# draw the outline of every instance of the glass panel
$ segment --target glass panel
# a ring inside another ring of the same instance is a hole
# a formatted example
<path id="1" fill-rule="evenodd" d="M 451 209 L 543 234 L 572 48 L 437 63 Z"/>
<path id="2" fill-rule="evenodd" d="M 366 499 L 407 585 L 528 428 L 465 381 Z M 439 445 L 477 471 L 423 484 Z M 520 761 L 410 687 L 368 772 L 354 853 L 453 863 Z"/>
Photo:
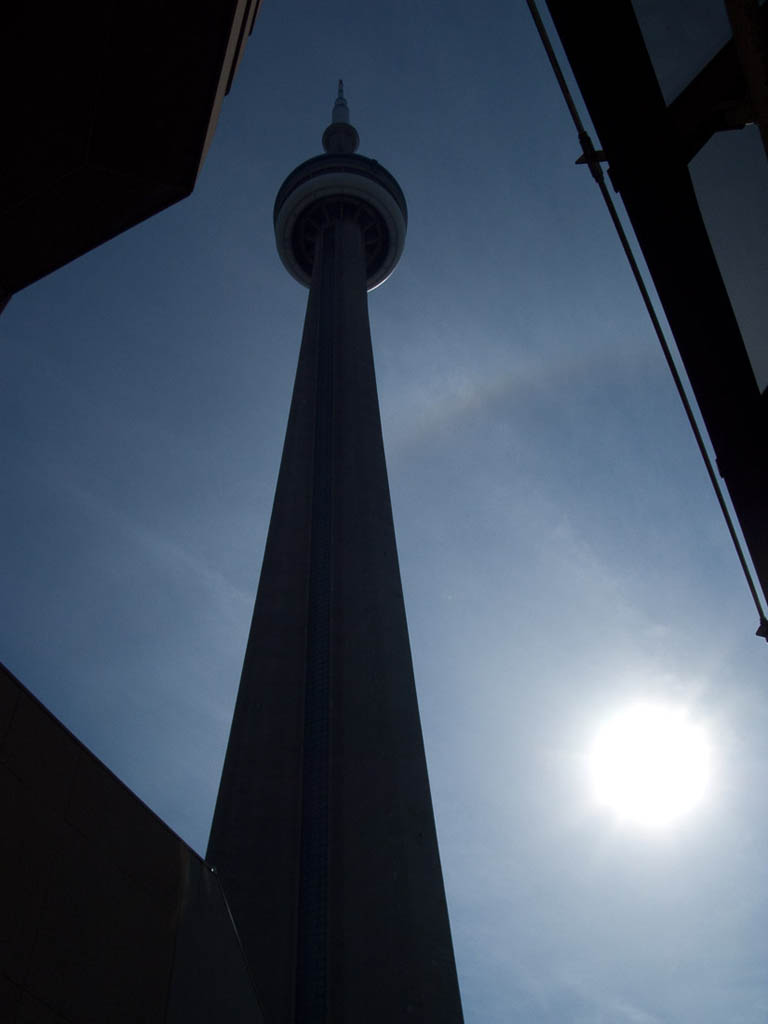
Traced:
<path id="1" fill-rule="evenodd" d="M 691 176 L 708 233 L 761 391 L 768 387 L 768 340 L 765 329 L 768 315 L 768 166 L 757 126 L 751 125 L 742 130 L 717 133 L 690 163 Z"/>
<path id="2" fill-rule="evenodd" d="M 730 25 L 723 0 L 633 0 L 633 7 L 666 102 L 670 103 L 731 37 Z"/>

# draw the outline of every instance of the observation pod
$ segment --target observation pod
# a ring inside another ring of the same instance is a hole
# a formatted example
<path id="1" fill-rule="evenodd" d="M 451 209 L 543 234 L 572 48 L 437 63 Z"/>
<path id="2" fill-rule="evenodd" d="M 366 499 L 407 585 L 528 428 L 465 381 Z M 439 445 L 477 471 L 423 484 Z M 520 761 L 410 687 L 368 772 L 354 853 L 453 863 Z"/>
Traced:
<path id="1" fill-rule="evenodd" d="M 376 161 L 357 154 L 359 139 L 357 131 L 348 122 L 348 111 L 340 83 L 332 121 L 323 134 L 324 154 L 305 161 L 287 177 L 278 192 L 274 208 L 274 225 L 277 249 L 284 266 L 295 279 L 308 288 L 311 284 L 314 256 L 318 239 L 324 228 L 341 219 L 359 224 L 362 232 L 366 267 L 366 285 L 368 292 L 381 284 L 391 275 L 403 252 L 407 226 L 407 208 L 405 198 L 395 178 Z"/>

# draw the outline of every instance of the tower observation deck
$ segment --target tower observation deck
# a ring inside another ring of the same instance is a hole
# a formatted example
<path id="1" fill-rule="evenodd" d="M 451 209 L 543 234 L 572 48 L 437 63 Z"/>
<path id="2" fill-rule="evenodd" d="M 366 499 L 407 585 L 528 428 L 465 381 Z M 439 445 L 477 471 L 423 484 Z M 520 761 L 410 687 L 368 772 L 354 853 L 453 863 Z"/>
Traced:
<path id="1" fill-rule="evenodd" d="M 269 1024 L 460 1024 L 462 1016 L 417 704 L 385 464 L 366 297 L 392 273 L 403 250 L 407 220 L 406 201 L 395 179 L 375 161 L 356 154 L 358 141 L 340 85 L 331 123 L 323 135 L 324 154 L 304 162 L 289 175 L 277 194 L 274 216 L 277 249 L 287 270 L 310 291 L 287 431 L 255 607 L 207 855 L 219 873 Z"/>
<path id="2" fill-rule="evenodd" d="M 393 176 L 374 160 L 356 154 L 360 139 L 350 121 L 341 81 L 331 123 L 322 135 L 325 154 L 306 160 L 290 174 L 278 192 L 274 213 L 275 232 L 278 252 L 287 270 L 302 284 L 310 287 L 315 253 L 319 237 L 327 227 L 341 220 L 358 224 L 362 236 L 365 261 L 367 290 L 375 288 L 392 273 L 403 251 L 407 222 L 407 207 L 402 191 Z"/>

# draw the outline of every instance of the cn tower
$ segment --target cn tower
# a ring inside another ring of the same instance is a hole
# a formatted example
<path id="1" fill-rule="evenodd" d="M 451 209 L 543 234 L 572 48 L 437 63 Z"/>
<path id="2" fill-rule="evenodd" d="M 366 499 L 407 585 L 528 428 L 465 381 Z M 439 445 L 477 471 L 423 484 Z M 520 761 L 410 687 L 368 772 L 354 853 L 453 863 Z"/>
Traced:
<path id="1" fill-rule="evenodd" d="M 359 135 L 351 124 L 341 82 L 331 121 L 322 138 L 324 153 L 299 165 L 280 187 L 273 212 L 277 249 L 288 272 L 310 290 L 301 349 L 265 554 L 207 855 L 220 877 L 269 1024 L 460 1024 L 462 1016 L 419 717 L 386 471 L 366 297 L 393 272 L 403 250 L 407 221 L 406 201 L 394 177 L 374 160 L 357 154 Z"/>

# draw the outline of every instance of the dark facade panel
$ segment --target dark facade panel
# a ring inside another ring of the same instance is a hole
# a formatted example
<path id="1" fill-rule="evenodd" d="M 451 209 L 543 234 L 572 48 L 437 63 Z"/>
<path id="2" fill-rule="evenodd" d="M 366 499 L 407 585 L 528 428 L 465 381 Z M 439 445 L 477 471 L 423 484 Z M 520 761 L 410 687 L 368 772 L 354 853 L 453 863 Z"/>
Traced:
<path id="1" fill-rule="evenodd" d="M 7 296 L 190 193 L 214 129 L 221 103 L 229 86 L 259 5 L 258 0 L 206 0 L 190 5 L 177 0 L 142 0 L 119 6 L 88 0 L 84 3 L 47 6 L 44 17 L 34 5 L 16 4 L 14 14 L 6 16 L 0 55 L 7 80 L 14 83 L 4 134 L 4 157 L 0 183 L 0 295 Z"/>
<path id="2" fill-rule="evenodd" d="M 186 861 L 185 894 L 176 939 L 174 968 L 169 991 L 166 1024 L 264 1024 L 265 1020 L 244 956 L 218 877 L 203 861 L 195 856 Z"/>
<path id="3" fill-rule="evenodd" d="M 0 677 L 0 868 L 4 884 L 0 916 L 0 1020 L 5 1024 L 40 1021 L 74 1024 L 209 1024 L 261 1023 L 263 1019 L 219 883 L 206 864 L 125 787 L 3 668 Z"/>

